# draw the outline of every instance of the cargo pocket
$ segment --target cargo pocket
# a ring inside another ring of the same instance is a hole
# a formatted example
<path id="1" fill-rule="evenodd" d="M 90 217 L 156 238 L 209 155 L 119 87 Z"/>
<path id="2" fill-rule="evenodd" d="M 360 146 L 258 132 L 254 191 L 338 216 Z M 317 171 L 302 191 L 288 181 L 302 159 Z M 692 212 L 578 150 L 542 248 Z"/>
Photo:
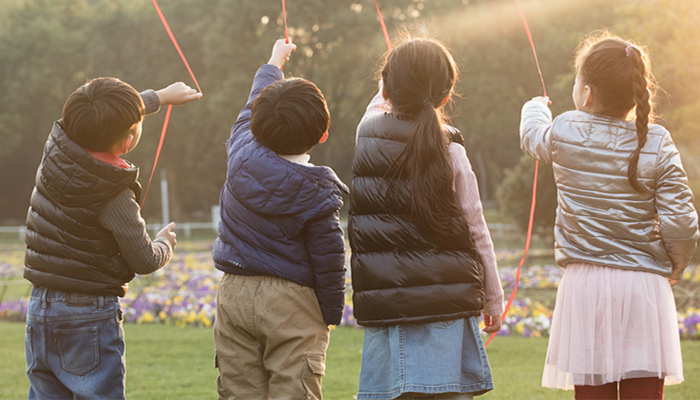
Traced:
<path id="1" fill-rule="evenodd" d="M 302 380 L 305 392 L 305 399 L 309 400 L 312 399 L 322 399 L 322 377 L 325 376 L 325 355 L 306 355 L 304 359 L 305 363 L 303 371 Z"/>
<path id="2" fill-rule="evenodd" d="M 98 366 L 100 361 L 99 342 L 99 331 L 97 326 L 69 329 L 55 329 L 53 333 L 57 346 L 62 368 L 67 372 L 80 376 L 84 375 Z"/>

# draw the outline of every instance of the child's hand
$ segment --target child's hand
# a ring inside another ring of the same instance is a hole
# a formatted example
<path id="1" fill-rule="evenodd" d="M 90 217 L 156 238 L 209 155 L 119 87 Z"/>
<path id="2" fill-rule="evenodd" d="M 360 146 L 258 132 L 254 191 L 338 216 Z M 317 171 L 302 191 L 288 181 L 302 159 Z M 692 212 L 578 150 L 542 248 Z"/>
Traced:
<path id="1" fill-rule="evenodd" d="M 483 331 L 490 334 L 493 333 L 501 331 L 502 320 L 500 315 L 496 316 L 490 316 L 486 314 L 483 314 L 485 326 L 483 329 Z"/>
<path id="2" fill-rule="evenodd" d="M 674 286 L 678 283 L 679 283 L 681 279 L 679 278 L 677 279 L 670 277 L 669 276 L 668 280 L 670 284 L 670 286 Z"/>
<path id="3" fill-rule="evenodd" d="M 285 39 L 280 39 L 275 42 L 270 59 L 269 58 L 268 64 L 274 65 L 281 69 L 282 67 L 288 60 L 292 52 L 294 52 L 296 48 L 296 45 L 292 43 L 286 43 Z"/>
<path id="4" fill-rule="evenodd" d="M 548 106 L 550 106 L 552 103 L 549 97 L 543 96 L 533 97 L 532 101 L 535 101 L 540 102 Z"/>
<path id="5" fill-rule="evenodd" d="M 167 240 L 171 245 L 172 248 L 174 249 L 176 245 L 177 241 L 176 237 L 176 233 L 171 230 L 175 227 L 175 222 L 171 222 L 157 233 L 156 238 L 163 238 Z"/>
<path id="6" fill-rule="evenodd" d="M 194 100 L 200 99 L 202 97 L 202 93 L 197 92 L 197 90 L 190 87 L 182 82 L 176 82 L 163 89 L 156 91 L 161 105 L 171 104 L 174 105 L 182 105 Z"/>

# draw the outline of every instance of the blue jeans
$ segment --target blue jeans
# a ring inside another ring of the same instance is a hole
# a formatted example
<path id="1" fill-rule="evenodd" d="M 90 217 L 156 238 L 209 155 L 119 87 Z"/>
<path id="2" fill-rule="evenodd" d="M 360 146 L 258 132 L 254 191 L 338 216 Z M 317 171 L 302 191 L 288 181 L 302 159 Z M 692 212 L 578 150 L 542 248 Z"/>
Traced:
<path id="1" fill-rule="evenodd" d="M 25 341 L 26 369 L 30 384 L 28 399 L 125 399 L 125 344 L 122 323 L 122 313 L 116 296 L 102 296 L 63 292 L 50 289 L 33 287 L 28 307 Z"/>

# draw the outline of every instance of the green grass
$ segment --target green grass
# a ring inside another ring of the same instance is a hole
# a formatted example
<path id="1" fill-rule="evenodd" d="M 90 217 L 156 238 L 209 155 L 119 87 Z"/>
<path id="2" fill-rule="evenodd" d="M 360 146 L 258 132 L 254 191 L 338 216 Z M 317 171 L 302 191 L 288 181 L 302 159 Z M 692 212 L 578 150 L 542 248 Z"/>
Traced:
<path id="1" fill-rule="evenodd" d="M 145 399 L 216 399 L 215 382 L 218 373 L 213 367 L 213 346 L 210 328 L 181 328 L 158 325 L 140 325 L 126 324 L 125 328 L 127 341 L 127 398 L 132 400 Z M 479 398 L 489 400 L 510 399 L 573 399 L 573 392 L 547 389 L 540 387 L 542 367 L 547 344 L 547 339 L 533 339 L 518 337 L 496 337 L 487 350 L 493 371 L 496 389 Z M 363 330 L 350 328 L 339 328 L 332 331 L 331 343 L 328 351 L 327 368 L 323 386 L 325 398 L 329 400 L 351 400 L 356 393 L 360 366 Z M 0 399 L 25 399 L 27 394 L 28 383 L 24 370 L 24 324 L 0 322 Z M 665 387 L 666 400 L 694 399 L 700 391 L 700 341 L 682 341 L 686 382 L 681 385 Z"/>

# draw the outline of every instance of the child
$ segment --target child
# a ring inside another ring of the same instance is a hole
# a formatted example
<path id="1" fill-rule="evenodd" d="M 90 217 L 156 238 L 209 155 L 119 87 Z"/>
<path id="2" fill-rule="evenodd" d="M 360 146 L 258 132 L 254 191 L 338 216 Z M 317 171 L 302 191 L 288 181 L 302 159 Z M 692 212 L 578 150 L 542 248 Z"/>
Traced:
<path id="1" fill-rule="evenodd" d="M 578 111 L 566 112 L 552 121 L 547 98 L 535 98 L 524 105 L 520 129 L 521 147 L 528 154 L 553 166 L 558 193 L 555 257 L 565 271 L 559 286 L 542 386 L 575 390 L 576 399 L 617 399 L 618 387 L 622 399 L 662 399 L 664 384 L 677 384 L 683 381 L 682 362 L 675 304 L 671 286 L 678 282 L 694 252 L 698 238 L 698 220 L 693 204 L 693 197 L 677 150 L 668 131 L 659 125 L 651 124 L 653 101 L 653 84 L 648 56 L 643 48 L 606 33 L 589 38 L 580 45 L 576 61 L 577 75 L 572 96 Z"/>
<path id="2" fill-rule="evenodd" d="M 345 278 L 343 233 L 339 225 L 339 212 L 346 187 L 330 168 L 311 164 L 307 153 L 317 144 L 326 141 L 330 119 L 324 96 L 314 84 L 304 79 L 283 79 L 281 68 L 297 46 L 279 39 L 274 45 L 270 60 L 257 71 L 248 100 L 233 126 L 227 145 L 228 162 L 227 179 L 221 193 L 221 221 L 213 252 L 216 267 L 224 272 L 218 290 L 214 340 L 216 351 L 215 364 L 219 370 L 217 388 L 220 399 L 322 399 L 321 381 L 325 368 L 325 354 L 329 342 L 330 326 L 339 324 L 342 318 Z"/>
<path id="3" fill-rule="evenodd" d="M 357 143 L 353 165 L 353 184 L 349 222 L 355 319 L 366 328 L 357 399 L 412 399 L 430 395 L 431 399 L 467 399 L 493 389 L 490 368 L 480 335 L 478 317 L 483 312 L 487 323 L 486 332 L 499 332 L 503 310 L 503 293 L 497 273 L 494 249 L 483 215 L 476 179 L 466 154 L 461 135 L 455 128 L 445 125 L 442 109 L 451 96 L 458 73 L 453 57 L 441 42 L 427 39 L 411 39 L 398 46 L 389 54 L 381 73 L 380 90 L 371 102 L 357 129 Z"/>
<path id="4" fill-rule="evenodd" d="M 28 212 L 24 277 L 33 283 L 27 314 L 26 339 L 26 365 L 30 386 L 28 398 L 102 398 L 117 399 L 125 397 L 125 343 L 118 297 L 124 296 L 129 282 L 135 275 L 152 273 L 168 262 L 176 242 L 172 223 L 161 230 L 153 242 L 149 239 L 139 205 L 141 188 L 137 180 L 139 169 L 118 157 L 136 147 L 141 134 L 143 116 L 157 111 L 161 104 L 183 104 L 202 97 L 183 83 L 177 83 L 159 91 L 147 90 L 140 95 L 131 86 L 115 78 L 97 78 L 80 87 L 69 96 L 63 107 L 63 118 L 54 124 L 45 146 Z"/>

